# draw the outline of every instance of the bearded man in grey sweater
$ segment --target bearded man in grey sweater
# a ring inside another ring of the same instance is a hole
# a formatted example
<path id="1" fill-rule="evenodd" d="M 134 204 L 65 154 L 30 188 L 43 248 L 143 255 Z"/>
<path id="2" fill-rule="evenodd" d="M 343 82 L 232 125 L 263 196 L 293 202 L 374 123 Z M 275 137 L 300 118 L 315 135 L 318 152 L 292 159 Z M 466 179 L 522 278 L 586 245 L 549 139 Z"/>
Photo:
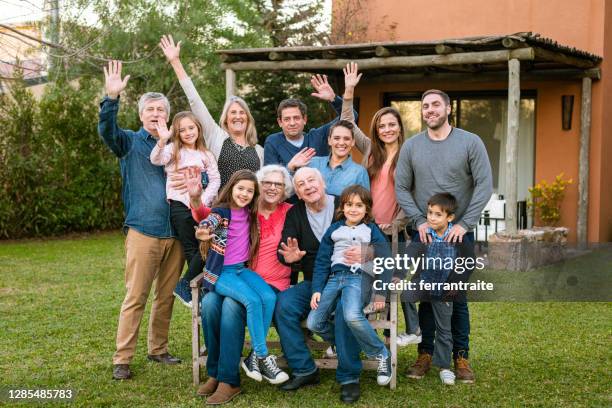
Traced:
<path id="1" fill-rule="evenodd" d="M 473 247 L 474 236 L 472 231 L 478 223 L 480 216 L 492 193 L 492 172 L 485 146 L 479 136 L 461 129 L 451 126 L 448 120 L 451 110 L 450 99 L 446 93 L 438 90 L 427 90 L 422 97 L 422 117 L 428 129 L 408 139 L 402 146 L 396 168 L 395 183 L 397 201 L 411 222 L 411 236 L 413 242 L 427 242 L 427 200 L 436 193 L 449 193 L 456 197 L 458 207 L 456 213 L 456 220 L 446 240 L 450 242 L 457 242 Z M 452 316 L 453 351 L 456 379 L 461 382 L 474 383 L 474 375 L 468 360 L 470 323 L 467 302 L 455 301 Z M 422 340 L 418 348 L 419 354 L 416 362 L 409 368 L 408 377 L 418 379 L 423 378 L 430 369 L 434 345 L 435 323 L 431 303 L 421 302 L 419 308 L 419 322 L 422 332 Z"/>

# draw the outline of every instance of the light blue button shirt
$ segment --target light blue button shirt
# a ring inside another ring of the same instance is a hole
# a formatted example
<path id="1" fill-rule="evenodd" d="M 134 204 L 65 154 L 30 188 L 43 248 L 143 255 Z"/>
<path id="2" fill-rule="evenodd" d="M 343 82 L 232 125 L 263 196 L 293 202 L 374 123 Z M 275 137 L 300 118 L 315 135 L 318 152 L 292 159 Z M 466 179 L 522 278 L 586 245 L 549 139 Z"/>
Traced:
<path id="1" fill-rule="evenodd" d="M 348 186 L 356 184 L 360 185 L 370 191 L 370 184 L 368 174 L 364 167 L 354 162 L 350 156 L 343 162 L 333 169 L 330 166 L 330 156 L 319 156 L 312 159 L 308 167 L 315 168 L 320 171 L 324 179 L 326 186 L 326 192 L 336 196 L 340 196 L 343 190 Z"/>

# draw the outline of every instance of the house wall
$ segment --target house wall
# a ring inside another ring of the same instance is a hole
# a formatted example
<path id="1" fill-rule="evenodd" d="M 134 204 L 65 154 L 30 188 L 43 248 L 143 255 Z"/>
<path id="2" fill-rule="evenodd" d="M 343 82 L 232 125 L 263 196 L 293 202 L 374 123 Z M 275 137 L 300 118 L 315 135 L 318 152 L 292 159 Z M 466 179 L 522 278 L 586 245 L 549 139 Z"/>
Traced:
<path id="1" fill-rule="evenodd" d="M 604 104 L 604 95 L 612 95 L 612 3 L 606 7 L 605 0 L 502 0 L 495 2 L 484 0 L 441 0 L 427 6 L 413 0 L 335 0 L 334 7 L 333 36 L 341 37 L 337 31 L 339 16 L 346 7 L 360 3 L 363 7 L 352 19 L 351 37 L 348 42 L 433 40 L 474 36 L 510 34 L 516 32 L 532 31 L 553 39 L 561 44 L 575 47 L 604 57 L 602 65 L 602 80 L 593 82 L 588 225 L 588 240 L 592 242 L 612 242 L 612 190 L 609 186 L 612 173 L 612 151 L 610 131 L 604 127 L 603 117 L 612 117 L 612 104 Z M 578 200 L 578 159 L 579 155 L 581 80 L 568 81 L 543 81 L 537 83 L 522 81 L 521 88 L 537 90 L 536 111 L 535 181 L 545 180 L 550 181 L 562 171 L 575 182 L 568 187 L 561 211 L 561 224 L 570 227 L 570 241 L 575 241 Z M 384 92 L 421 91 L 431 88 L 438 88 L 450 91 L 496 89 L 507 90 L 507 83 L 448 83 L 434 81 L 420 84 L 398 83 L 367 83 L 367 72 L 357 90 L 360 101 L 360 127 L 365 130 L 369 128 L 369 120 L 382 105 Z M 574 106 L 571 130 L 565 131 L 561 129 L 561 95 L 574 95 Z"/>

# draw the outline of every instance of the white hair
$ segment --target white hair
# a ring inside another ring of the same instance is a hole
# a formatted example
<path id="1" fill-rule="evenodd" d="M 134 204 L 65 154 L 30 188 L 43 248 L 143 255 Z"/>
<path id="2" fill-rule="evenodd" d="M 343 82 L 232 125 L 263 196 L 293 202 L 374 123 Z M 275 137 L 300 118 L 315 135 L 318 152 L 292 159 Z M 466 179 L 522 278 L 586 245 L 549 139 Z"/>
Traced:
<path id="1" fill-rule="evenodd" d="M 301 167 L 294 173 L 293 180 L 293 186 L 297 192 L 296 179 L 304 173 L 308 171 L 313 172 L 317 178 L 318 178 L 322 185 L 324 189 L 326 188 L 326 184 L 323 177 L 321 173 L 318 169 L 309 167 Z"/>
<path id="2" fill-rule="evenodd" d="M 291 177 L 289 173 L 285 167 L 278 165 L 273 164 L 264 166 L 257 171 L 256 176 L 260 185 L 268 174 L 276 172 L 281 174 L 283 178 L 284 186 L 284 190 L 285 198 L 288 198 L 292 196 L 294 191 Z"/>
<path id="3" fill-rule="evenodd" d="M 145 108 L 145 105 L 151 101 L 155 101 L 160 100 L 164 102 L 167 114 L 167 118 L 170 118 L 170 105 L 169 101 L 165 95 L 161 93 L 155 92 L 147 92 L 140 97 L 138 103 L 138 110 L 141 115 Z"/>

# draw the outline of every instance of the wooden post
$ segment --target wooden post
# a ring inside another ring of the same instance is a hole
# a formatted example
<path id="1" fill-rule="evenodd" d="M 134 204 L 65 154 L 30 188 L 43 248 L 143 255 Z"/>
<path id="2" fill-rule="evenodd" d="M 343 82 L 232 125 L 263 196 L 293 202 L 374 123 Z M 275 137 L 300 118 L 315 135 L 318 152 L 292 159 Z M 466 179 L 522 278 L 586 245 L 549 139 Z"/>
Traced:
<path id="1" fill-rule="evenodd" d="M 579 157 L 578 196 L 577 238 L 579 248 L 585 249 L 588 243 L 587 229 L 588 219 L 588 201 L 589 179 L 589 152 L 590 140 L 591 118 L 591 93 L 592 79 L 586 76 L 582 81 L 581 110 L 581 122 L 580 145 Z"/>
<path id="2" fill-rule="evenodd" d="M 228 99 L 232 96 L 235 95 L 236 87 L 236 75 L 234 70 L 227 68 L 229 69 L 225 69 L 226 77 L 226 99 Z"/>
<path id="3" fill-rule="evenodd" d="M 520 85 L 520 60 L 511 58 L 508 62 L 508 69 L 509 73 L 508 82 L 508 100 L 506 150 L 506 187 L 505 196 L 506 200 L 505 223 L 505 228 L 508 233 L 516 233 L 517 229 L 517 182 L 519 131 Z"/>

